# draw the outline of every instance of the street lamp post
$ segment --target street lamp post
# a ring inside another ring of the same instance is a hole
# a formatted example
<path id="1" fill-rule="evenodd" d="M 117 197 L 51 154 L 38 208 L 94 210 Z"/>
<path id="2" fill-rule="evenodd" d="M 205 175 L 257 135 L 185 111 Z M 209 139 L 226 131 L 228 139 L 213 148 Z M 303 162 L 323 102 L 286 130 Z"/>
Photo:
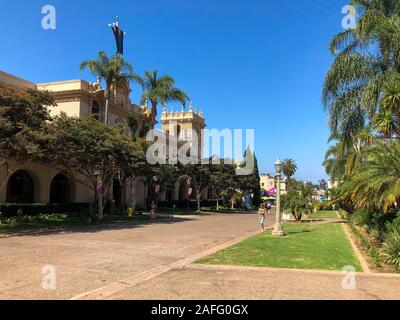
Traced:
<path id="1" fill-rule="evenodd" d="M 277 160 L 275 164 L 277 180 L 276 205 L 276 221 L 274 229 L 272 235 L 275 236 L 284 236 L 285 234 L 283 230 L 282 222 L 281 201 L 281 174 L 283 165 L 283 161 Z"/>

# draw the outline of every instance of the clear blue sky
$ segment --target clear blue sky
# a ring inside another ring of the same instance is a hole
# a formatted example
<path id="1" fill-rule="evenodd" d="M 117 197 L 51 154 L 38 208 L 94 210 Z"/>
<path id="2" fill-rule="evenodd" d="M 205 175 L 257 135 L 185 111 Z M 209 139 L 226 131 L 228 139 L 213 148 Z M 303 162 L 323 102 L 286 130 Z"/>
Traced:
<path id="1" fill-rule="evenodd" d="M 273 163 L 278 158 L 290 157 L 296 160 L 299 167 L 297 178 L 316 181 L 326 175 L 321 165 L 329 134 L 326 117 L 321 105 L 321 87 L 324 76 L 332 61 L 328 48 L 329 41 L 334 34 L 341 31 L 342 7 L 350 1 L 342 0 L 167 0 L 130 0 L 112 1 L 96 0 L 66 1 L 54 0 L 42 1 L 0 0 L 1 7 L 0 16 L 1 25 L 0 70 L 19 76 L 34 82 L 44 82 L 82 78 L 89 81 L 94 80 L 90 75 L 79 71 L 79 64 L 83 59 L 94 58 L 99 50 L 104 50 L 111 54 L 115 49 L 113 35 L 107 25 L 118 15 L 127 35 L 125 46 L 125 58 L 131 62 L 138 73 L 157 68 L 159 72 L 174 75 L 178 85 L 187 91 L 196 106 L 205 110 L 208 128 L 255 128 L 256 151 L 261 172 L 273 172 Z M 54 5 L 57 10 L 57 30 L 46 31 L 41 28 L 41 8 L 47 4 Z M 137 103 L 140 92 L 136 87 L 132 94 L 132 100 Z"/>

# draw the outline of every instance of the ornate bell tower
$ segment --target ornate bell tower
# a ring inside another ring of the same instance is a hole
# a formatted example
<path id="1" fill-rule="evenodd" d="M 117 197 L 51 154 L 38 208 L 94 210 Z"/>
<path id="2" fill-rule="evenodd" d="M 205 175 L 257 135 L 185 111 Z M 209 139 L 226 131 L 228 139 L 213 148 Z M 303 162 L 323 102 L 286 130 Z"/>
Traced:
<path id="1" fill-rule="evenodd" d="M 198 153 L 201 158 L 202 154 L 203 146 L 202 135 L 202 131 L 206 126 L 205 120 L 203 112 L 194 110 L 192 103 L 191 103 L 189 111 L 185 112 L 183 107 L 180 112 L 169 111 L 171 112 L 167 111 L 166 107 L 163 108 L 162 118 L 161 116 L 162 129 L 167 135 L 177 137 L 179 142 L 183 143 L 188 142 L 192 142 L 193 138 L 197 136 L 199 149 Z"/>

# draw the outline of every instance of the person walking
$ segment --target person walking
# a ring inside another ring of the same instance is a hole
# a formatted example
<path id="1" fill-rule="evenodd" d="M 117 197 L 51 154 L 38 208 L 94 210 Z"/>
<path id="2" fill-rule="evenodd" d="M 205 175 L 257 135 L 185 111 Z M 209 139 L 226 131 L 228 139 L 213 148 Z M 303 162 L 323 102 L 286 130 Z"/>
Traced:
<path id="1" fill-rule="evenodd" d="M 259 222 L 261 226 L 263 231 L 265 231 L 265 226 L 266 210 L 265 203 L 262 203 L 260 206 L 258 213 L 259 217 Z"/>
<path id="2" fill-rule="evenodd" d="M 267 203 L 265 207 L 265 210 L 267 215 L 271 213 L 272 205 L 269 203 Z"/>

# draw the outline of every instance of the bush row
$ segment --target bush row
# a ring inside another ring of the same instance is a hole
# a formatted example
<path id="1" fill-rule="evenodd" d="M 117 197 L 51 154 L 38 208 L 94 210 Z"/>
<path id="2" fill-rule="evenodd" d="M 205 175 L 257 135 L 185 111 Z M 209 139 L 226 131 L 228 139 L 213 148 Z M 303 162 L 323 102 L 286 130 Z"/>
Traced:
<path id="1" fill-rule="evenodd" d="M 383 241 L 390 229 L 400 227 L 400 216 L 398 210 L 393 210 L 386 213 L 385 214 L 376 210 L 368 209 L 358 209 L 352 213 L 349 217 L 350 221 L 356 225 L 360 226 L 365 228 L 368 233 L 379 241 Z"/>
<path id="2" fill-rule="evenodd" d="M 170 201 L 172 202 L 167 201 L 163 201 L 158 203 L 158 209 L 166 211 L 171 210 L 173 209 L 175 204 L 175 209 L 187 209 L 188 205 L 188 201 L 186 200 L 182 200 L 178 201 Z M 216 208 L 217 206 L 217 201 L 215 200 L 202 200 L 201 202 L 201 206 L 204 207 Z M 190 200 L 189 203 L 189 209 L 192 210 L 196 210 L 197 208 L 197 201 L 195 200 Z M 222 201 L 220 201 L 220 206 L 222 206 Z"/>
<path id="3" fill-rule="evenodd" d="M 348 219 L 351 225 L 357 225 L 364 228 L 371 236 L 383 243 L 382 247 L 383 251 L 381 255 L 385 262 L 394 266 L 398 270 L 400 270 L 400 212 L 397 210 L 393 210 L 387 213 L 383 213 L 376 210 L 368 209 L 359 209 L 348 215 Z M 377 253 L 373 252 L 369 252 L 373 257 L 375 263 Z"/>
<path id="4" fill-rule="evenodd" d="M 334 210 L 332 204 L 328 202 L 320 202 L 316 204 L 316 209 L 319 211 L 330 211 Z"/>
<path id="5" fill-rule="evenodd" d="M 40 215 L 61 214 L 66 214 L 74 216 L 77 215 L 88 215 L 90 206 L 88 203 L 69 203 L 67 204 L 0 204 L 0 208 L 1 216 L 7 218 L 13 217 L 18 215 L 18 212 L 21 208 L 23 216 L 36 216 Z"/>

